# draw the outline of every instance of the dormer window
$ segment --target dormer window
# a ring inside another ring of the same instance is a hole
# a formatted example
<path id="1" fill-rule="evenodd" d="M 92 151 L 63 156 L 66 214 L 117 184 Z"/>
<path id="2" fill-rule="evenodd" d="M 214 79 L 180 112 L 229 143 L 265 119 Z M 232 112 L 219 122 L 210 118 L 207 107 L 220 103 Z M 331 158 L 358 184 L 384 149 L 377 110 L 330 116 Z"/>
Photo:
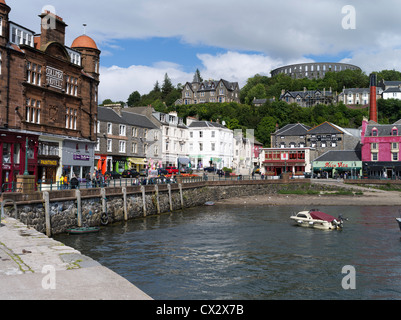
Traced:
<path id="1" fill-rule="evenodd" d="M 395 126 L 392 130 L 391 135 L 393 136 L 397 136 L 398 134 L 398 130 Z"/>
<path id="2" fill-rule="evenodd" d="M 373 128 L 372 131 L 372 136 L 377 137 L 378 136 L 378 132 L 377 128 Z"/>

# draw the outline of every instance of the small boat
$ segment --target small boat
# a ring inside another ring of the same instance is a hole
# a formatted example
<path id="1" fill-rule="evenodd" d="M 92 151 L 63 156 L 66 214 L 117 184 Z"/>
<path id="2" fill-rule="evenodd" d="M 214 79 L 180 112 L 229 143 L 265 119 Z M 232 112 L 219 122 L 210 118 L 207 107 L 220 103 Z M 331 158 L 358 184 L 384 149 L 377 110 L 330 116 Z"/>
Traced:
<path id="1" fill-rule="evenodd" d="M 307 211 L 301 211 L 294 215 L 289 218 L 295 221 L 297 225 L 305 227 L 311 227 L 319 229 L 328 230 L 342 229 L 343 225 L 344 218 L 340 215 L 337 219 L 330 215 L 314 209 Z"/>
<path id="2" fill-rule="evenodd" d="M 207 201 L 207 203 L 206 201 L 204 205 L 209 206 L 213 206 L 215 203 L 212 201 Z"/>
<path id="3" fill-rule="evenodd" d="M 100 228 L 101 227 L 76 227 L 78 228 L 73 228 L 67 229 L 67 232 L 70 234 L 81 234 L 94 233 L 99 232 Z"/>
<path id="4" fill-rule="evenodd" d="M 400 229 L 401 231 L 401 218 L 396 218 L 396 220 L 398 223 Z"/>

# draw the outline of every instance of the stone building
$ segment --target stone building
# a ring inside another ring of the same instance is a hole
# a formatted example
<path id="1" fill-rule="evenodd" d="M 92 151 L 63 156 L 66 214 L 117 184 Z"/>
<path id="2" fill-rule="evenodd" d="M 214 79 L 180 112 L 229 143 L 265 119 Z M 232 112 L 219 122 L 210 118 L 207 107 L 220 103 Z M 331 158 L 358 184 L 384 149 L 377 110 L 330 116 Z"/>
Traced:
<path id="1" fill-rule="evenodd" d="M 354 65 L 341 63 L 325 62 L 315 62 L 311 63 L 305 63 L 283 66 L 275 69 L 271 71 L 271 77 L 275 76 L 279 74 L 284 74 L 290 76 L 294 79 L 304 79 L 302 78 L 315 79 L 324 78 L 327 71 L 328 72 L 338 72 L 348 70 L 361 70 L 360 68 Z"/>
<path id="2" fill-rule="evenodd" d="M 77 38 L 69 48 L 65 43 L 65 32 L 67 25 L 62 18 L 48 11 L 40 13 L 41 30 L 40 34 L 9 20 L 10 7 L 2 0 L 0 0 L 0 127 L 2 131 L 1 150 L 9 148 L 11 153 L 18 155 L 18 160 L 9 166 L 0 168 L 0 177 L 12 177 L 23 172 L 25 168 L 25 144 L 23 140 L 28 140 L 29 147 L 33 150 L 29 173 L 36 176 L 36 179 L 45 182 L 54 182 L 63 173 L 71 176 L 75 173 L 79 177 L 84 177 L 87 172 L 93 170 L 94 150 L 96 139 L 95 125 L 97 114 L 97 97 L 99 81 L 99 67 L 100 51 L 93 40 L 85 35 Z M 6 140 L 13 133 L 20 137 L 18 141 Z"/>
<path id="3" fill-rule="evenodd" d="M 210 80 L 201 82 L 196 73 L 192 83 L 188 82 L 184 85 L 182 92 L 181 104 L 195 104 L 213 102 L 217 102 L 221 103 L 226 102 L 235 102 L 240 103 L 240 90 L 238 82 L 231 82 L 222 79 L 218 80 Z"/>

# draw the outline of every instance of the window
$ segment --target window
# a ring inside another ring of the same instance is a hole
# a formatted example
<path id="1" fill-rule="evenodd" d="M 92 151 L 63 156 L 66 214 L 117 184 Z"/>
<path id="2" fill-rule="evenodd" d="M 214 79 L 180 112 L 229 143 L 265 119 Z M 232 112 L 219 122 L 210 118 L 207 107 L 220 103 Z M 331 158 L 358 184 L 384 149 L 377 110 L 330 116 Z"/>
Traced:
<path id="1" fill-rule="evenodd" d="M 158 155 L 158 151 L 159 149 L 157 145 L 155 145 L 154 148 L 154 155 Z"/>
<path id="2" fill-rule="evenodd" d="M 112 134 L 112 123 L 107 123 L 107 134 Z"/>
<path id="3" fill-rule="evenodd" d="M 107 141 L 107 152 L 112 152 L 112 141 L 113 140 L 109 139 Z"/>
<path id="4" fill-rule="evenodd" d="M 397 128 L 393 128 L 392 131 L 392 136 L 397 136 L 398 134 L 398 129 Z"/>
<path id="5" fill-rule="evenodd" d="M 399 153 L 396 152 L 392 153 L 392 161 L 398 161 L 398 154 Z"/>
<path id="6" fill-rule="evenodd" d="M 138 131 L 136 127 L 133 127 L 132 130 L 132 135 L 133 137 L 137 137 L 137 133 Z"/>
<path id="7" fill-rule="evenodd" d="M 373 128 L 372 131 L 372 136 L 378 136 L 378 132 L 377 128 Z"/>
<path id="8" fill-rule="evenodd" d="M 143 132 L 143 138 L 146 139 L 147 139 L 148 131 L 148 129 L 144 129 Z"/>
<path id="9" fill-rule="evenodd" d="M 211 143 L 211 151 L 215 151 L 215 143 Z"/>
<path id="10" fill-rule="evenodd" d="M 122 136 L 126 136 L 126 126 L 124 125 L 119 125 L 119 135 Z"/>
<path id="11" fill-rule="evenodd" d="M 28 98 L 26 101 L 26 113 L 25 111 L 26 116 L 26 120 L 27 122 L 40 124 L 41 106 L 41 102 L 37 100 Z"/>
<path id="12" fill-rule="evenodd" d="M 70 76 L 66 76 L 66 90 L 65 88 L 66 94 L 77 96 L 78 90 L 78 79 L 74 77 Z"/>
<path id="13" fill-rule="evenodd" d="M 97 138 L 97 143 L 95 147 L 95 151 L 100 151 L 100 138 Z"/>
<path id="14" fill-rule="evenodd" d="M 135 153 L 133 154 L 137 153 L 137 143 L 132 143 L 132 153 Z"/>
<path id="15" fill-rule="evenodd" d="M 190 138 L 193 138 L 193 132 L 191 130 L 190 134 Z"/>
<path id="16" fill-rule="evenodd" d="M 199 150 L 202 151 L 203 151 L 203 143 L 199 143 Z"/>
<path id="17" fill-rule="evenodd" d="M 215 131 L 212 131 L 211 133 L 211 137 L 214 138 L 215 136 Z"/>
<path id="18" fill-rule="evenodd" d="M 34 84 L 40 86 L 41 84 L 41 76 L 42 68 L 41 66 L 34 63 L 32 63 L 28 61 L 27 64 L 27 76 L 26 81 L 29 83 Z"/>
<path id="19" fill-rule="evenodd" d="M 398 150 L 399 146 L 398 148 L 398 143 L 391 143 L 391 146 L 392 150 Z"/>
<path id="20" fill-rule="evenodd" d="M 335 142 L 331 142 L 331 147 L 335 148 L 336 146 L 337 148 L 337 143 Z"/>
<path id="21" fill-rule="evenodd" d="M 67 129 L 76 130 L 77 126 L 77 110 L 73 108 L 68 108 L 67 106 L 66 110 L 65 121 L 65 125 Z"/>
<path id="22" fill-rule="evenodd" d="M 378 153 L 373 153 L 371 154 L 372 156 L 372 161 L 378 161 Z"/>
<path id="23" fill-rule="evenodd" d="M 371 143 L 371 150 L 378 150 L 378 144 L 376 143 Z"/>
<path id="24" fill-rule="evenodd" d="M 119 141 L 119 152 L 121 153 L 125 153 L 126 151 L 126 141 Z"/>
<path id="25" fill-rule="evenodd" d="M 203 136 L 203 132 L 201 131 L 199 131 L 199 137 L 202 138 Z"/>

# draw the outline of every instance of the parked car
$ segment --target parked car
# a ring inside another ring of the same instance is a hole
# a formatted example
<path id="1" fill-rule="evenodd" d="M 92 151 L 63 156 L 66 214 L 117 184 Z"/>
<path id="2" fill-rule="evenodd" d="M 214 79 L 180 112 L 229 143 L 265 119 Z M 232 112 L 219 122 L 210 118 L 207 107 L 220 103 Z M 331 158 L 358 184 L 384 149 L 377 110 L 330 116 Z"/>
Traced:
<path id="1" fill-rule="evenodd" d="M 177 168 L 174 166 L 167 166 L 166 169 L 169 174 L 177 174 L 179 172 Z"/>
<path id="2" fill-rule="evenodd" d="M 191 168 L 187 167 L 181 167 L 180 170 L 181 173 L 187 173 L 192 174 L 193 172 L 193 170 Z"/>
<path id="3" fill-rule="evenodd" d="M 168 170 L 167 170 L 163 168 L 158 168 L 160 169 L 156 169 L 158 170 L 158 174 L 161 175 L 165 175 L 169 174 Z"/>
<path id="4" fill-rule="evenodd" d="M 111 179 L 119 179 L 121 178 L 121 174 L 115 171 L 106 171 L 104 175 L 105 177 L 109 177 Z"/>
<path id="5" fill-rule="evenodd" d="M 123 171 L 121 175 L 122 175 L 123 178 L 135 178 L 139 176 L 141 174 L 135 170 L 131 169 L 132 170 L 127 170 Z"/>
<path id="6" fill-rule="evenodd" d="M 139 173 L 141 177 L 142 176 L 146 176 L 147 174 L 147 170 L 145 169 L 140 169 Z"/>
<path id="7" fill-rule="evenodd" d="M 214 167 L 206 167 L 205 166 L 204 171 L 211 172 L 217 171 L 216 170 L 216 168 Z"/>

